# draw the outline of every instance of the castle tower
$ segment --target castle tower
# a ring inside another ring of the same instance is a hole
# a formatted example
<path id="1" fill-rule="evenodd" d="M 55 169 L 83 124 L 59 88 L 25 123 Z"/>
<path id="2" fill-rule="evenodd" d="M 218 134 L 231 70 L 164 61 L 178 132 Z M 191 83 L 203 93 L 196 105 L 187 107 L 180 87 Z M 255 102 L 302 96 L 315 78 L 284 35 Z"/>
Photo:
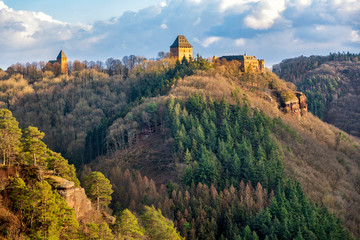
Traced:
<path id="1" fill-rule="evenodd" d="M 67 58 L 63 51 L 61 50 L 57 57 L 57 62 L 60 64 L 61 68 L 61 72 L 62 74 L 66 74 L 67 76 L 68 72 L 67 63 Z"/>
<path id="2" fill-rule="evenodd" d="M 176 39 L 172 45 L 170 47 L 170 53 L 172 57 L 176 57 L 180 62 L 184 57 L 188 60 L 193 57 L 193 49 L 191 44 L 189 43 L 184 35 L 178 35 Z"/>
<path id="3" fill-rule="evenodd" d="M 259 71 L 261 72 L 265 72 L 265 66 L 264 59 L 260 59 L 259 62 Z"/>

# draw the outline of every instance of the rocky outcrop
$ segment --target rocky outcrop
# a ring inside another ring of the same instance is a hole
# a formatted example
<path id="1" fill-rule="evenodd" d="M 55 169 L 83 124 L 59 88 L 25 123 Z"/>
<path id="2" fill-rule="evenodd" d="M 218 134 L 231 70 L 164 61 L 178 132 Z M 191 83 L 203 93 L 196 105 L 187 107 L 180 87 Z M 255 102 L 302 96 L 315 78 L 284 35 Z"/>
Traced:
<path id="1" fill-rule="evenodd" d="M 290 114 L 294 116 L 307 116 L 308 108 L 308 104 L 306 96 L 301 92 L 295 92 L 295 97 L 293 97 L 285 101 L 282 98 L 281 101 L 281 105 L 282 109 L 285 113 Z"/>
<path id="2" fill-rule="evenodd" d="M 71 208 L 73 208 L 78 219 L 79 219 L 85 216 L 90 212 L 92 211 L 91 201 L 88 199 L 83 188 L 79 188 L 75 186 L 75 183 L 59 177 L 52 176 L 50 177 L 51 179 L 54 187 L 59 193 L 66 201 Z"/>

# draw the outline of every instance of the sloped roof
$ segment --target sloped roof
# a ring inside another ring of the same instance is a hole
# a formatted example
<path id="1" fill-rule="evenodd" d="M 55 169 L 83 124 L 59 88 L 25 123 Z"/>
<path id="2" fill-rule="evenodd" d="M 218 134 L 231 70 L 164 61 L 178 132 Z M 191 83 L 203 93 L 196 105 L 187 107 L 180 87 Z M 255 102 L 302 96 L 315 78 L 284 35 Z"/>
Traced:
<path id="1" fill-rule="evenodd" d="M 170 48 L 177 47 L 183 47 L 192 48 L 192 45 L 189 43 L 184 35 L 178 35 L 176 39 L 172 45 L 171 44 Z"/>
<path id="2" fill-rule="evenodd" d="M 257 60 L 255 56 L 246 55 L 246 54 L 244 55 L 237 55 L 223 56 L 219 58 L 222 59 L 226 59 L 227 61 L 236 60 Z"/>
<path id="3" fill-rule="evenodd" d="M 57 57 L 57 59 L 62 58 L 66 58 L 66 56 L 62 50 L 61 50 Z"/>

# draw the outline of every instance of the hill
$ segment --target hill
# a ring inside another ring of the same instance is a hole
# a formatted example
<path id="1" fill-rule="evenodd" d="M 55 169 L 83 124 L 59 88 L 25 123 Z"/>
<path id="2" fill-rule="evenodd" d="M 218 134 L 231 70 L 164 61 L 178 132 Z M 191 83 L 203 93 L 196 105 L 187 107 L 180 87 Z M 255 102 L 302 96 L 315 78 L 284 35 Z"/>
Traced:
<path id="1" fill-rule="evenodd" d="M 358 188 L 360 179 L 360 158 L 359 141 L 353 137 L 307 113 L 306 98 L 268 70 L 264 73 L 240 73 L 236 62 L 211 64 L 198 57 L 195 61 L 179 63 L 164 61 L 151 62 L 136 67 L 130 71 L 128 76 L 107 76 L 92 70 L 86 70 L 74 74 L 68 79 L 55 78 L 34 84 L 23 85 L 34 89 L 23 94 L 13 94 L 8 102 L 9 108 L 14 110 L 14 115 L 26 122 L 40 123 L 52 136 L 49 141 L 59 146 L 81 169 L 79 176 L 81 182 L 93 170 L 102 171 L 110 180 L 114 191 L 111 206 L 115 212 L 126 208 L 139 213 L 145 205 L 153 205 L 160 209 L 165 216 L 173 220 L 175 225 L 182 235 L 189 239 L 281 239 L 329 237 L 336 239 L 351 238 L 333 214 L 341 218 L 344 225 L 354 236 L 359 237 L 360 189 Z M 123 99 L 120 105 L 116 105 L 117 101 L 117 95 Z M 69 102 L 62 100 L 65 92 Z M 106 95 L 115 97 L 107 102 Z M 11 93 L 10 88 L 3 92 Z M 104 114 L 96 115 L 101 110 Z M 92 116 L 103 116 L 98 119 Z"/>
<path id="2" fill-rule="evenodd" d="M 299 90 L 305 93 L 309 101 L 309 111 L 324 121 L 334 125 L 343 130 L 355 136 L 360 136 L 360 125 L 357 119 L 359 119 L 360 109 L 358 103 L 360 99 L 360 68 L 359 55 L 353 54 L 334 54 L 323 57 L 317 56 L 305 57 L 301 57 L 285 60 L 274 67 L 274 72 L 287 81 L 293 82 Z"/>

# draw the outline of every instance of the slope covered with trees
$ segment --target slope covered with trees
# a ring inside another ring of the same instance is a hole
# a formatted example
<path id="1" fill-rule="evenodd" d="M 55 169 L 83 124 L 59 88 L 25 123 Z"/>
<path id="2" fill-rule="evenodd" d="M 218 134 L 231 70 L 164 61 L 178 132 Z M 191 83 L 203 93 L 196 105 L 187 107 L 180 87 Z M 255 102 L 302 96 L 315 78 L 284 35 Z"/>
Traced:
<path id="1" fill-rule="evenodd" d="M 85 70 L 73 73 L 69 79 L 54 78 L 25 85 L 33 89 L 23 95 L 13 93 L 11 85 L 2 92 L 12 100 L 3 102 L 26 124 L 31 120 L 43 127 L 52 135 L 48 140 L 80 167 L 79 178 L 84 184 L 92 171 L 102 172 L 112 185 L 111 207 L 118 217 L 111 229 L 114 237 L 129 236 L 140 239 L 144 236 L 163 239 L 162 235 L 148 226 L 173 233 L 174 240 L 180 238 L 167 220 L 159 215 L 158 208 L 164 216 L 173 221 L 181 236 L 187 239 L 351 239 L 350 231 L 353 236 L 359 236 L 359 208 L 360 192 L 358 185 L 360 178 L 360 153 L 358 140 L 337 129 L 322 122 L 310 114 L 306 117 L 284 114 L 278 99 L 296 95 L 294 89 L 270 72 L 260 73 L 241 73 L 237 62 L 224 63 L 220 62 L 210 63 L 199 57 L 193 61 L 173 62 L 169 60 L 146 62 L 128 70 L 127 75 L 108 76 L 93 70 Z M 101 225 L 89 225 L 87 229 L 100 231 Z M 101 210 L 101 199 L 94 195 L 93 199 L 98 202 Z M 70 101 L 62 101 L 64 92 Z M 103 198 L 104 205 L 108 203 L 109 198 Z M 50 118 L 56 119 L 53 126 Z M 150 219 L 158 219 L 157 223 Z"/>
<path id="2" fill-rule="evenodd" d="M 309 105 L 309 109 L 314 115 L 327 122 L 334 125 L 343 130 L 355 136 L 360 136 L 360 126 L 358 121 L 360 110 L 358 103 L 360 99 L 360 67 L 359 54 L 339 53 L 323 57 L 319 56 L 301 57 L 285 60 L 274 67 L 274 72 L 287 81 L 293 82 L 297 86 L 298 90 L 304 92 L 308 99 Z"/>
<path id="3" fill-rule="evenodd" d="M 54 179 L 66 179 L 73 182 L 76 187 L 80 184 L 75 174 L 75 167 L 69 164 L 60 154 L 52 152 L 41 140 L 44 134 L 35 127 L 30 126 L 22 131 L 18 127 L 18 123 L 9 110 L 0 108 L 0 147 L 3 163 L 0 167 L 0 237 L 6 239 L 116 239 L 128 239 L 129 231 L 139 234 L 135 239 L 182 239 L 170 220 L 164 218 L 160 210 L 146 206 L 140 220 L 145 229 L 140 228 L 136 218 L 128 210 L 123 214 L 119 215 L 116 224 L 106 220 L 100 213 L 100 207 L 105 210 L 111 200 L 112 186 L 102 173 L 94 172 L 87 176 L 84 182 L 87 193 L 96 207 L 96 212 L 86 212 L 91 215 L 79 220 L 74 211 L 56 189 Z M 126 223 L 130 221 L 135 222 L 138 230 L 131 228 Z"/>

